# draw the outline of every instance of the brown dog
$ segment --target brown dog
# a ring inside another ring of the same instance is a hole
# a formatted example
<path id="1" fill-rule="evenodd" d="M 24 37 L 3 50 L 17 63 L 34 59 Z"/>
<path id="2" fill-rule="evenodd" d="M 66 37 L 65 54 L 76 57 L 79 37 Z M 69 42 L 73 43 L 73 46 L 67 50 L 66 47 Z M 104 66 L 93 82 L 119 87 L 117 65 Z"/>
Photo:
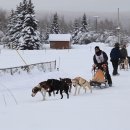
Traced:
<path id="1" fill-rule="evenodd" d="M 46 85 L 46 81 L 42 81 L 44 82 L 41 82 L 36 86 L 32 89 L 32 92 L 31 96 L 33 97 L 38 93 L 36 92 L 41 92 L 42 96 L 43 96 L 43 100 L 45 100 L 46 92 L 48 92 L 50 88 Z"/>
<path id="2" fill-rule="evenodd" d="M 128 67 L 129 63 L 128 58 L 124 59 L 120 64 L 120 71 L 121 69 L 128 70 Z"/>
<path id="3" fill-rule="evenodd" d="M 83 78 L 81 77 L 77 77 L 71 80 L 72 82 L 72 84 L 75 88 L 75 94 L 73 95 L 76 95 L 77 89 L 78 85 L 79 86 L 78 95 L 80 92 L 80 88 L 81 90 L 82 86 L 85 91 L 86 94 L 86 90 L 89 89 L 92 94 L 92 87 L 91 87 L 89 82 Z"/>

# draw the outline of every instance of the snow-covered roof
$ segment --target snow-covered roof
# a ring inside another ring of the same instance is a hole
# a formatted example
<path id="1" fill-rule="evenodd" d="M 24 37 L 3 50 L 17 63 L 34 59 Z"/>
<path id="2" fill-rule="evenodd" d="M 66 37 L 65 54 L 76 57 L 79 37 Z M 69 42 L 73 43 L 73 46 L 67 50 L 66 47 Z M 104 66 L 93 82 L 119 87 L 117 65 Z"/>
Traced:
<path id="1" fill-rule="evenodd" d="M 49 34 L 49 41 L 70 41 L 71 37 L 71 35 L 69 34 Z"/>

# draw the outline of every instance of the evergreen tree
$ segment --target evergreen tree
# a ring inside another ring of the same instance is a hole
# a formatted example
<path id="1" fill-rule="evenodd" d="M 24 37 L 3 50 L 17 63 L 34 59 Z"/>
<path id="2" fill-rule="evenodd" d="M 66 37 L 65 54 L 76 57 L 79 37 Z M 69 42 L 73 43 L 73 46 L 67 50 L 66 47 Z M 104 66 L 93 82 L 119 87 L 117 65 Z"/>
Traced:
<path id="1" fill-rule="evenodd" d="M 59 20 L 60 28 L 62 29 L 60 29 L 62 34 L 68 33 L 69 32 L 69 28 L 66 22 L 65 21 L 64 16 L 62 16 Z"/>
<path id="2" fill-rule="evenodd" d="M 81 31 L 84 32 L 88 32 L 88 25 L 86 15 L 84 13 L 81 23 L 82 24 Z"/>
<path id="3" fill-rule="evenodd" d="M 86 16 L 84 13 L 82 20 L 80 18 L 75 20 L 74 23 L 74 30 L 72 36 L 72 43 L 75 44 L 87 44 L 91 42 L 89 37 L 88 26 Z"/>
<path id="4" fill-rule="evenodd" d="M 55 13 L 53 19 L 51 26 L 50 33 L 53 34 L 59 34 L 60 33 L 58 21 L 58 17 L 57 13 Z"/>
<path id="5" fill-rule="evenodd" d="M 13 44 L 13 43 L 15 39 L 13 35 L 15 32 L 14 28 L 16 24 L 17 21 L 16 16 L 16 12 L 13 10 L 11 10 L 10 15 L 8 18 L 8 23 L 7 27 L 6 38 L 8 42 L 7 46 L 10 48 L 12 48 Z"/>
<path id="6" fill-rule="evenodd" d="M 15 13 L 12 15 L 10 15 L 10 21 L 8 26 L 7 35 L 9 38 L 11 42 L 11 48 L 18 49 L 39 49 L 40 45 L 39 39 L 39 32 L 37 30 L 37 20 L 35 18 L 34 13 L 35 15 L 34 8 L 34 7 L 31 1 L 32 0 L 26 1 L 28 0 L 23 0 L 23 2 L 20 2 L 19 6 L 17 6 Z"/>
<path id="7" fill-rule="evenodd" d="M 35 19 L 34 12 L 34 7 L 31 1 L 32 0 L 30 0 L 28 5 L 27 8 L 27 15 L 26 13 L 25 18 L 23 24 L 22 35 L 19 40 L 20 45 L 19 45 L 18 49 L 27 50 L 27 49 L 29 50 L 40 49 L 40 34 L 38 30 L 37 32 L 37 20 Z"/>
<path id="8" fill-rule="evenodd" d="M 72 44 L 78 44 L 79 42 L 79 37 L 78 37 L 80 30 L 79 23 L 78 19 L 75 19 L 73 27 L 72 38 Z"/>
<path id="9" fill-rule="evenodd" d="M 17 17 L 16 15 L 17 19 L 17 22 L 15 26 L 14 27 L 15 32 L 14 35 L 14 39 L 15 39 L 13 43 L 13 47 L 14 49 L 18 49 L 19 47 L 19 40 L 22 35 L 22 33 L 21 33 L 23 28 L 23 24 L 24 22 L 25 16 L 27 13 L 27 1 L 25 0 L 23 0 L 23 3 L 20 2 L 19 6 L 17 6 L 16 11 Z"/>
<path id="10" fill-rule="evenodd" d="M 34 9 L 34 8 L 33 4 L 31 0 L 29 0 L 27 8 L 27 12 L 30 14 L 35 14 Z"/>
<path id="11" fill-rule="evenodd" d="M 7 32 L 7 37 L 9 37 L 9 42 L 8 44 L 9 48 L 13 49 L 17 49 L 18 45 L 19 47 L 19 41 L 18 43 L 20 36 L 21 38 L 21 32 L 23 28 L 23 23 L 24 21 L 27 8 L 27 1 L 25 0 L 22 1 L 24 2 L 20 2 L 19 6 L 16 7 L 16 11 L 12 11 L 10 16 L 9 18 L 9 22 Z"/>

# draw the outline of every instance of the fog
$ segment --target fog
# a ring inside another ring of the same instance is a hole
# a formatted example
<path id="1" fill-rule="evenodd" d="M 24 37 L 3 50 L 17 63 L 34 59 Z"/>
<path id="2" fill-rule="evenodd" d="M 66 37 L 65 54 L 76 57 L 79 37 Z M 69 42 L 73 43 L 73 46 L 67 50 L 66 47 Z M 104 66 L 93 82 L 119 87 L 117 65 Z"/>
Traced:
<path id="1" fill-rule="evenodd" d="M 104 20 L 107 19 L 113 21 L 115 23 L 117 23 L 118 16 L 118 12 L 117 10 L 114 12 L 93 12 L 95 11 L 91 12 L 81 12 L 65 11 L 57 11 L 57 12 L 60 17 L 63 16 L 64 16 L 65 21 L 70 22 L 68 21 L 72 21 L 76 18 L 82 17 L 84 13 L 86 14 L 87 18 L 92 20 L 93 19 L 94 21 L 94 16 L 99 16 L 98 21 Z M 130 12 L 120 12 L 120 17 L 119 15 L 120 21 L 120 22 L 125 29 L 129 29 L 127 28 L 130 27 Z M 36 11 L 36 17 L 39 19 L 49 18 L 48 19 L 55 13 L 56 13 L 56 11 Z"/>
<path id="2" fill-rule="evenodd" d="M 130 1 L 128 0 L 32 0 L 33 4 L 34 3 L 36 10 L 43 11 L 65 11 L 82 12 L 86 11 L 103 12 L 115 12 L 117 8 L 120 8 L 122 12 L 126 11 L 130 11 L 129 4 L 130 6 Z M 8 2 L 4 0 L 0 0 L 0 7 L 4 9 L 10 9 L 8 10 L 15 8 L 19 3 L 23 1 L 24 0 L 8 0 Z"/>
<path id="3" fill-rule="evenodd" d="M 84 13 L 87 15 L 88 19 L 94 19 L 93 15 L 94 16 L 99 16 L 98 21 L 105 19 L 107 19 L 106 18 L 115 22 L 117 21 L 117 13 L 118 7 L 120 10 L 120 21 L 122 25 L 126 28 L 130 25 L 129 20 L 130 22 L 130 7 L 129 9 L 130 1 L 128 0 L 120 0 L 122 1 L 116 0 L 32 0 L 33 3 L 35 7 L 36 16 L 38 19 L 48 18 L 57 11 L 58 15 L 63 16 L 66 21 L 70 21 L 73 20 L 78 17 L 82 17 Z M 9 0 L 8 2 L 4 0 L 0 0 L 0 9 L 7 10 L 9 13 L 11 9 L 16 9 L 16 6 L 23 0 Z"/>

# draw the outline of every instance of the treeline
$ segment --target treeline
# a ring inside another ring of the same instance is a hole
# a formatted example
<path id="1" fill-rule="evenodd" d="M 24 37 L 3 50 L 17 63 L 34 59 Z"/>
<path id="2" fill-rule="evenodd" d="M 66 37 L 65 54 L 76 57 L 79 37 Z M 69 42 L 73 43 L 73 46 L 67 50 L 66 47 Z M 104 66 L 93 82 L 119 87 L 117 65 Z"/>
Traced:
<path id="1" fill-rule="evenodd" d="M 55 12 L 49 17 L 45 17 L 42 19 L 37 20 L 35 16 L 35 13 L 34 6 L 31 0 L 24 0 L 18 4 L 15 9 L 10 11 L 10 13 L 8 17 L 6 11 L 5 11 L 1 9 L 0 12 L 0 39 L 4 46 L 13 49 L 28 50 L 39 49 L 37 50 L 42 49 L 43 44 L 48 43 L 49 34 L 61 34 L 70 33 L 72 36 L 72 44 L 89 44 L 87 43 L 98 41 L 102 42 L 109 41 L 106 39 L 110 36 L 114 36 L 117 37 L 117 29 L 116 31 L 117 25 L 112 21 L 107 19 L 103 20 L 92 19 L 88 19 L 85 13 L 80 17 L 76 18 L 72 21 L 66 20 L 65 21 L 64 16 L 59 16 L 57 12 Z M 124 37 L 127 37 L 128 33 L 128 31 L 124 30 L 123 29 L 121 25 L 122 34 L 120 34 Z"/>

